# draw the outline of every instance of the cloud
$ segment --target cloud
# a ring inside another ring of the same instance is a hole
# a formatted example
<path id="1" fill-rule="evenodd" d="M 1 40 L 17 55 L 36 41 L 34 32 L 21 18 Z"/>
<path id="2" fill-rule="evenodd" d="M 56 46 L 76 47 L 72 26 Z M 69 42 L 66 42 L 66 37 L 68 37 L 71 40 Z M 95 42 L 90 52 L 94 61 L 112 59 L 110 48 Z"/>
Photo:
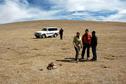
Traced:
<path id="1" fill-rule="evenodd" d="M 0 23 L 7 23 L 20 21 L 35 20 L 47 20 L 58 19 L 75 20 L 91 20 L 108 21 L 119 21 L 126 22 L 126 5 L 125 7 L 126 1 L 124 0 L 112 0 L 114 1 L 106 0 L 0 0 Z"/>
<path id="2" fill-rule="evenodd" d="M 57 3 L 57 0 L 49 0 L 51 1 L 57 5 L 59 7 L 67 10 L 68 11 L 80 11 L 84 10 L 82 11 L 87 10 L 85 11 L 90 10 L 90 11 L 105 10 L 112 10 L 110 9 L 114 10 L 112 9 L 117 9 L 122 6 L 122 2 L 121 5 L 119 0 L 112 0 L 114 1 L 106 0 L 69 0 L 63 1 L 65 0 L 59 0 Z"/>
<path id="3" fill-rule="evenodd" d="M 124 21 L 124 22 L 126 21 L 126 17 L 125 12 L 121 12 L 124 11 L 126 11 L 126 5 L 125 7 L 126 1 L 124 0 L 111 0 L 113 1 L 107 0 L 66 0 L 68 1 L 61 0 L 58 2 L 55 0 L 51 0 L 52 2 L 56 4 L 58 8 L 63 9 L 68 12 L 72 12 L 71 16 L 69 18 L 73 19 L 75 16 L 75 19 L 78 18 L 82 20 L 94 20 L 109 21 Z"/>
<path id="4" fill-rule="evenodd" d="M 54 19 L 53 15 L 58 11 L 49 11 L 41 10 L 38 8 L 33 7 L 29 7 L 29 2 L 28 4 L 27 0 L 5 0 L 4 4 L 0 4 L 0 12 L 1 10 L 0 17 L 0 23 L 7 23 L 20 21 L 31 20 L 47 19 Z"/>
<path id="5" fill-rule="evenodd" d="M 106 21 L 115 21 L 119 22 L 117 21 L 126 22 L 126 10 L 124 9 L 125 10 L 121 10 L 114 14 L 110 15 L 109 16 L 104 18 L 103 20 Z"/>

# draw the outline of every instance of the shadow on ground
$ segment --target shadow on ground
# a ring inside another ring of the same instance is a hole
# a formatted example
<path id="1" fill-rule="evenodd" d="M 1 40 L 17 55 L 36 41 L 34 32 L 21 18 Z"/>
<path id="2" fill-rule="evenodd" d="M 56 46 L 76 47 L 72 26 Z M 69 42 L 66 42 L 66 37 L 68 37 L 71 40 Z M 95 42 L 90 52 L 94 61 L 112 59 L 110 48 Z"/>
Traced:
<path id="1" fill-rule="evenodd" d="M 93 62 L 90 60 L 82 59 L 84 60 L 80 59 L 77 61 L 75 61 L 75 58 L 65 58 L 61 60 L 57 60 L 55 61 L 64 62 L 74 63 L 77 62 Z"/>

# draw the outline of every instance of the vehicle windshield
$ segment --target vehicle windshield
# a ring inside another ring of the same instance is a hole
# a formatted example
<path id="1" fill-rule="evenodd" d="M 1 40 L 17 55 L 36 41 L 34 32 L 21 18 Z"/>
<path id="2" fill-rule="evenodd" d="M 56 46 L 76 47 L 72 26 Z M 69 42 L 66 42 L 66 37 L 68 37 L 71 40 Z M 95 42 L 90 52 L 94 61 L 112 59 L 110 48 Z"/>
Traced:
<path id="1" fill-rule="evenodd" d="M 57 28 L 51 28 L 49 29 L 47 30 L 49 31 L 57 31 Z"/>
<path id="2" fill-rule="evenodd" d="M 42 31 L 47 31 L 47 29 L 45 28 L 43 28 Z"/>

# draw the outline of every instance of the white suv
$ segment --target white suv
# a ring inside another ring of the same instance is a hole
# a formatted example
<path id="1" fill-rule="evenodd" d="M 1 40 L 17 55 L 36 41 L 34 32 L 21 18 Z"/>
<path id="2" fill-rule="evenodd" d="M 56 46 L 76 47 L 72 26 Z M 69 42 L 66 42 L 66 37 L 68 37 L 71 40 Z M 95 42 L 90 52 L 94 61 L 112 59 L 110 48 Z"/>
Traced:
<path id="1" fill-rule="evenodd" d="M 59 33 L 59 29 L 56 27 L 45 27 L 40 31 L 36 31 L 34 34 L 36 38 L 40 38 L 53 37 L 57 37 Z"/>

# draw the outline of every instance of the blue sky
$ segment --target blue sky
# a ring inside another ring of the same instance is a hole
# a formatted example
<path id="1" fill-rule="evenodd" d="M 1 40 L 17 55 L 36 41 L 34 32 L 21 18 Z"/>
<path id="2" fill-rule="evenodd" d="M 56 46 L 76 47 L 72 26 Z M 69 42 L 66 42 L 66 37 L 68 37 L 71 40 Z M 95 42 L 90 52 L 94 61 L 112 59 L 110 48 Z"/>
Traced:
<path id="1" fill-rule="evenodd" d="M 111 21 L 126 22 L 126 8 L 125 3 L 126 5 L 126 0 L 111 0 L 113 1 L 107 0 L 0 0 L 0 24 L 7 23 L 23 21 L 36 20 L 83 20 L 100 21 Z"/>

